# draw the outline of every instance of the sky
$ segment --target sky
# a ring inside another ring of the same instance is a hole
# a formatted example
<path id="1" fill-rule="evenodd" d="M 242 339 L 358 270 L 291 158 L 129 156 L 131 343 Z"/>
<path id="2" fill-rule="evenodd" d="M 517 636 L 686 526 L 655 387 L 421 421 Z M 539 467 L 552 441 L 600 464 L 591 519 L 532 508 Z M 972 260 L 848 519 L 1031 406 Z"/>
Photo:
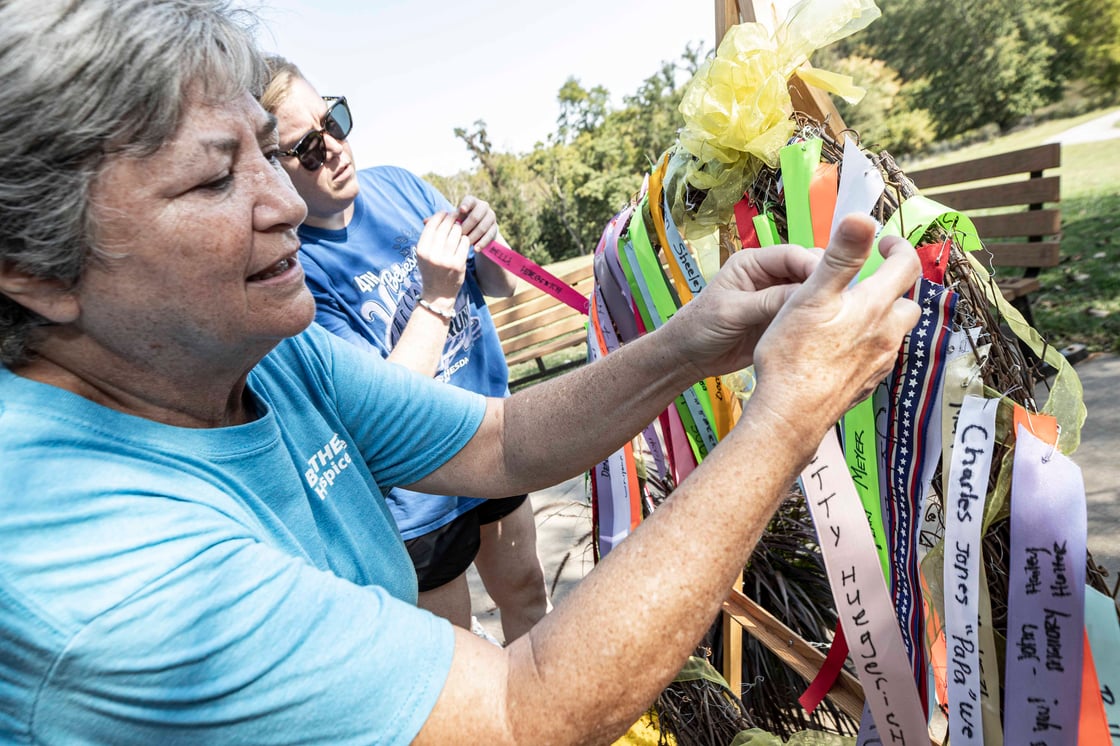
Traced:
<path id="1" fill-rule="evenodd" d="M 678 61 L 688 44 L 709 50 L 716 44 L 713 0 L 565 0 L 561 2 L 531 2 L 527 0 L 475 0 L 469 3 L 423 2 L 416 0 L 245 0 L 264 20 L 259 42 L 266 50 L 282 54 L 296 64 L 323 95 L 347 95 L 356 122 L 350 138 L 358 168 L 388 163 L 418 172 L 450 175 L 473 166 L 468 150 L 452 133 L 457 126 L 472 130 L 475 120 L 483 119 L 494 150 L 524 154 L 554 131 L 559 110 L 556 95 L 568 77 L 575 77 L 583 87 L 605 86 L 616 105 L 659 69 L 662 61 Z"/>

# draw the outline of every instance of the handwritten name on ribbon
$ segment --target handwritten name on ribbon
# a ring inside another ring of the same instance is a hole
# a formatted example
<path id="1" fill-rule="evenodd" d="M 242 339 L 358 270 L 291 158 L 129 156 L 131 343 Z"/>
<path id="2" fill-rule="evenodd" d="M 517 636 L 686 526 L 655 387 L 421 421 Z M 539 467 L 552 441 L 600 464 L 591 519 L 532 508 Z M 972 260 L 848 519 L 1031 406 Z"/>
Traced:
<path id="1" fill-rule="evenodd" d="M 510 248 L 496 241 L 479 250 L 482 254 L 511 271 L 584 315 L 589 315 L 590 301 L 573 287 L 522 255 Z"/>
<path id="2" fill-rule="evenodd" d="M 1013 466 L 1010 530 L 1011 539 L 1007 643 L 1004 735 L 1006 743 L 1046 746 L 1077 744 L 1082 680 L 1086 540 L 1087 525 L 1084 486 L 1080 469 L 1064 455 L 1020 425 L 1017 434 Z"/>
<path id="3" fill-rule="evenodd" d="M 800 476 L 802 486 L 816 529 L 838 613 L 866 699 L 884 742 L 915 745 L 929 742 L 924 716 L 871 534 L 834 430 L 830 430 L 813 459 Z"/>
<path id="4" fill-rule="evenodd" d="M 984 505 L 995 442 L 995 424 L 997 401 L 974 396 L 966 396 L 959 411 L 945 502 L 945 527 L 944 590 L 948 678 L 949 736 L 954 746 L 983 746 L 984 742 L 980 701 L 981 691 L 979 612 L 981 535 Z"/>

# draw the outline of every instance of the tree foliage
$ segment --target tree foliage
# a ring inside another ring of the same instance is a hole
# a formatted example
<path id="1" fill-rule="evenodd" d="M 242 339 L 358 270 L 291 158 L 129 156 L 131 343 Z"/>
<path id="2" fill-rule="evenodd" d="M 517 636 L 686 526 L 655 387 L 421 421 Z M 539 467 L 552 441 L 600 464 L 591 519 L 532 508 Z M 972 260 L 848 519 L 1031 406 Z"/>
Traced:
<path id="1" fill-rule="evenodd" d="M 850 75 L 869 92 L 855 107 L 836 101 L 845 122 L 860 132 L 868 147 L 904 155 L 921 151 L 933 142 L 994 124 L 1005 130 L 1060 96 L 1065 86 L 1074 81 L 1101 99 L 1114 100 L 1120 93 L 1120 0 L 879 0 L 883 17 L 858 34 L 814 55 L 814 65 Z M 571 76 L 558 91 L 556 131 L 526 154 L 493 152 L 484 120 L 454 132 L 469 150 L 476 166 L 470 173 L 431 178 L 451 198 L 471 191 L 494 205 L 506 240 L 521 252 L 541 263 L 592 252 L 607 220 L 631 198 L 662 153 L 674 144 L 682 119 L 678 109 L 685 85 L 708 54 L 703 47 L 687 48 L 676 61 L 667 61 L 617 106 L 605 86 L 587 86 Z"/>
<path id="2" fill-rule="evenodd" d="M 1005 130 L 1052 99 L 1058 94 L 1051 75 L 1056 54 L 1055 43 L 1065 22 L 1060 7 L 1041 0 L 885 0 L 881 3 L 882 17 L 857 36 L 841 44 L 846 52 L 880 60 L 896 70 L 904 81 L 924 81 L 914 98 L 914 106 L 930 112 L 939 137 L 948 137 L 994 122 Z"/>
<path id="3" fill-rule="evenodd" d="M 1055 74 L 1062 79 L 1070 79 L 1083 82 L 1087 90 L 1102 103 L 1110 103 L 1120 100 L 1120 0 L 1066 0 L 1063 4 L 1065 25 L 1057 43 Z"/>
<path id="4" fill-rule="evenodd" d="M 675 140 L 680 117 L 677 112 L 684 82 L 694 74 L 704 55 L 701 48 L 686 48 L 679 62 L 663 62 L 658 71 L 644 81 L 634 94 L 624 97 L 622 107 L 611 108 L 609 91 L 600 85 L 587 89 L 576 78 L 569 78 L 558 92 L 559 113 L 556 132 L 529 153 L 519 156 L 493 152 L 484 121 L 476 121 L 472 128 L 456 128 L 454 133 L 470 151 L 477 168 L 474 174 L 447 178 L 431 177 L 436 186 L 451 196 L 471 191 L 490 202 L 498 214 L 503 234 L 518 250 L 538 262 L 554 261 L 593 251 L 606 221 L 636 193 L 653 163 Z"/>
<path id="5" fill-rule="evenodd" d="M 935 135 L 935 125 L 929 112 L 911 103 L 923 89 L 923 82 L 906 83 L 885 62 L 853 55 L 827 63 L 828 70 L 853 77 L 854 82 L 868 91 L 858 104 L 850 105 L 837 97 L 835 103 L 845 125 L 859 133 L 865 146 L 873 150 L 886 150 L 896 156 L 919 152 L 933 142 Z"/>

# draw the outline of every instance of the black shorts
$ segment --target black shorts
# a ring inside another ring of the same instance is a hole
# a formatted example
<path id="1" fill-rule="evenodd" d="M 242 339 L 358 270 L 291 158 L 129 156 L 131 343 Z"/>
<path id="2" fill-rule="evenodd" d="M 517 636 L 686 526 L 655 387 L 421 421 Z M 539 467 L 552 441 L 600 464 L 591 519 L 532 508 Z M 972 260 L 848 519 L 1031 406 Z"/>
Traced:
<path id="1" fill-rule="evenodd" d="M 427 534 L 405 541 L 406 548 L 416 569 L 419 591 L 426 592 L 446 584 L 465 572 L 476 556 L 480 546 L 480 526 L 498 521 L 513 512 L 527 499 L 527 494 L 507 498 L 486 500 L 475 508 Z"/>
<path id="2" fill-rule="evenodd" d="M 499 499 L 493 499 L 487 500 L 479 505 L 472 511 L 478 514 L 478 522 L 482 525 L 494 523 L 512 513 L 524 503 L 528 496 L 526 493 L 521 495 Z"/>

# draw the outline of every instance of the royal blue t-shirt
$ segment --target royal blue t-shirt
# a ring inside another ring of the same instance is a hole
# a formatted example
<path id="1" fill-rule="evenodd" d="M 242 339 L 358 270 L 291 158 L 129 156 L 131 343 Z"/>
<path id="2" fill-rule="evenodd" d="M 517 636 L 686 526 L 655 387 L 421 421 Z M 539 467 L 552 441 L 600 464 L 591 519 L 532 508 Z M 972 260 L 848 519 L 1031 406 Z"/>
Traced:
<path id="1" fill-rule="evenodd" d="M 419 300 L 422 284 L 414 248 L 427 218 L 439 211 L 454 211 L 452 205 L 433 187 L 407 170 L 383 165 L 358 172 L 360 188 L 350 223 L 340 231 L 303 226 L 298 229 L 302 244 L 300 256 L 317 307 L 316 320 L 329 331 L 357 345 L 389 356 Z M 435 378 L 470 391 L 496 397 L 508 396 L 508 371 L 500 341 L 474 273 L 473 247 L 468 257 L 467 275 L 456 301 L 455 312 Z M 435 496 L 394 489 L 389 496 L 389 506 L 405 540 L 436 530 L 482 502 L 478 499 L 453 496 Z"/>

